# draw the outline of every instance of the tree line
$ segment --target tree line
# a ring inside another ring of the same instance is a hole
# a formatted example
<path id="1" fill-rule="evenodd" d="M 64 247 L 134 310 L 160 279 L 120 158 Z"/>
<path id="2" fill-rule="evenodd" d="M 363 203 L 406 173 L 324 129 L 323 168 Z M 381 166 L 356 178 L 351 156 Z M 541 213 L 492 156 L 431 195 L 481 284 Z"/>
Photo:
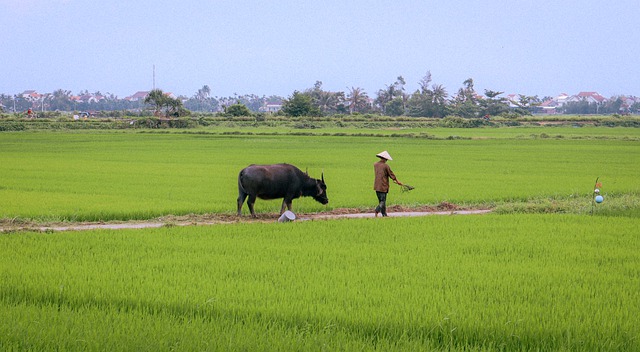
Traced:
<path id="1" fill-rule="evenodd" d="M 531 114 L 540 111 L 539 105 L 550 97 L 541 99 L 537 96 L 518 95 L 516 102 L 500 96 L 505 92 L 490 90 L 484 90 L 483 94 L 476 92 L 473 79 L 467 79 L 455 94 L 450 95 L 446 88 L 441 84 L 433 83 L 430 71 L 418 82 L 419 88 L 412 92 L 407 92 L 405 79 L 401 76 L 377 91 L 373 97 L 360 87 L 349 87 L 345 92 L 335 92 L 324 90 L 321 81 L 317 81 L 312 88 L 294 92 L 286 98 L 275 95 L 269 96 L 250 94 L 227 97 L 212 96 L 210 87 L 206 84 L 190 97 L 182 96 L 172 98 L 159 89 L 151 90 L 144 100 L 134 101 L 119 98 L 112 94 L 80 92 L 79 96 L 92 96 L 101 98 L 81 101 L 74 99 L 70 91 L 60 89 L 43 96 L 42 100 L 34 102 L 17 95 L 0 95 L 0 102 L 6 111 L 23 111 L 34 108 L 50 111 L 123 111 L 127 113 L 135 112 L 142 115 L 152 113 L 157 116 L 177 117 L 188 115 L 192 112 L 216 113 L 231 116 L 245 116 L 257 113 L 273 112 L 266 108 L 271 104 L 282 108 L 276 114 L 287 116 L 329 116 L 339 114 L 379 114 L 389 116 L 432 117 L 443 117 L 451 115 L 467 118 L 473 118 L 489 116 L 503 116 L 514 117 Z M 619 98 L 600 103 L 592 103 L 585 101 L 567 103 L 558 109 L 560 113 L 577 114 L 603 114 L 620 113 L 623 100 Z M 635 103 L 630 112 L 639 112 L 640 106 Z"/>
<path id="2" fill-rule="evenodd" d="M 450 96 L 444 85 L 432 83 L 431 72 L 427 73 L 419 82 L 419 89 L 412 93 L 406 91 L 404 78 L 400 76 L 393 82 L 378 90 L 374 98 L 370 98 L 364 89 L 356 87 L 350 87 L 346 92 L 331 92 L 323 90 L 321 81 L 317 81 L 313 87 L 302 92 L 296 91 L 289 98 L 284 100 L 282 113 L 289 116 L 311 116 L 341 114 L 368 113 L 377 113 L 389 116 L 431 117 L 442 117 L 453 115 L 469 118 L 507 114 L 526 115 L 532 113 L 540 101 L 537 97 L 520 95 L 519 102 L 510 101 L 503 97 L 498 97 L 504 92 L 485 90 L 483 97 L 477 93 L 471 78 L 464 81 L 462 86 L 454 96 Z"/>

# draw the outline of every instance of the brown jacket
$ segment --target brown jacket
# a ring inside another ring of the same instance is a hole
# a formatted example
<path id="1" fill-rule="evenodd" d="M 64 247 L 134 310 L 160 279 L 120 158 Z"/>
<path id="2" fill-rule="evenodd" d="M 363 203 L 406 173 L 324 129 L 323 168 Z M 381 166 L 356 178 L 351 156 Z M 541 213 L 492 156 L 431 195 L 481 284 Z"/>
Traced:
<path id="1" fill-rule="evenodd" d="M 381 161 L 374 163 L 375 178 L 374 183 L 374 190 L 378 192 L 383 192 L 388 193 L 389 189 L 389 178 L 394 179 L 392 180 L 397 181 L 397 180 L 395 175 L 387 163 Z"/>

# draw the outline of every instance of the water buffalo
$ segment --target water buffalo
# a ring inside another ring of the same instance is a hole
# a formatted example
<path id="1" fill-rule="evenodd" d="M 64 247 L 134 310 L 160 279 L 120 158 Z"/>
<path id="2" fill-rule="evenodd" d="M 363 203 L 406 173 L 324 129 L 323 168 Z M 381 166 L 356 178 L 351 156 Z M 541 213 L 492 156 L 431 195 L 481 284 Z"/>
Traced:
<path id="1" fill-rule="evenodd" d="M 283 198 L 280 214 L 284 213 L 285 209 L 291 210 L 292 204 L 292 200 L 304 196 L 310 196 L 323 205 L 328 203 L 323 172 L 320 180 L 312 178 L 293 165 L 287 164 L 275 164 L 273 165 L 251 165 L 240 171 L 238 178 L 238 185 L 239 195 L 237 201 L 237 206 L 238 216 L 240 216 L 243 203 L 248 196 L 247 204 L 252 216 L 255 217 L 254 204 L 257 197 L 267 200 Z"/>

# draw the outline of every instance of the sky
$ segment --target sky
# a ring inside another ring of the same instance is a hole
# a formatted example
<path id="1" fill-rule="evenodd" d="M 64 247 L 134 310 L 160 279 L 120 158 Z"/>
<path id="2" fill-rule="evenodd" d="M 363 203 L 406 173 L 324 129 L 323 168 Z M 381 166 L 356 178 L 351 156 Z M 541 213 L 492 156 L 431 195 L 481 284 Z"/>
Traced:
<path id="1" fill-rule="evenodd" d="M 355 87 L 364 89 L 371 97 L 401 76 L 405 79 L 407 92 L 414 92 L 427 72 L 431 72 L 433 83 L 442 85 L 453 96 L 468 78 L 473 79 L 476 91 L 490 90 L 524 95 L 555 96 L 561 93 L 576 94 L 581 91 L 596 91 L 607 97 L 623 94 L 640 96 L 640 5 L 637 0 L 535 0 L 461 0 L 457 1 L 407 0 L 381 1 L 374 0 L 272 1 L 243 0 L 223 1 L 201 0 L 162 1 L 138 0 L 0 0 L 0 93 L 17 94 L 27 90 L 48 93 L 58 89 L 110 93 L 122 98 L 155 87 L 164 91 L 191 97 L 206 84 L 211 88 L 211 95 L 220 97 L 246 94 L 290 96 L 295 92 L 311 88 L 320 80 L 325 91 L 346 91 Z"/>

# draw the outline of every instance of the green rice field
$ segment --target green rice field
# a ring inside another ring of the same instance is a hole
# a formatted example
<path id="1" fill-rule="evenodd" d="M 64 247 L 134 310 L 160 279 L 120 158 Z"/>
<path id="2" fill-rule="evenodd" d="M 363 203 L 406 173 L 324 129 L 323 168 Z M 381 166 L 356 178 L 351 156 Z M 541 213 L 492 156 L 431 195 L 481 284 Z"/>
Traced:
<path id="1" fill-rule="evenodd" d="M 14 351 L 440 351 L 639 351 L 640 343 L 640 130 L 632 128 L 552 127 L 388 130 L 365 129 L 364 135 L 350 130 L 317 129 L 303 136 L 284 128 L 256 129 L 226 127 L 183 131 L 33 131 L 0 133 L 0 224 L 90 221 L 99 222 L 153 219 L 167 214 L 235 214 L 238 170 L 252 163 L 290 162 L 317 177 L 324 171 L 330 203 L 325 207 L 309 199 L 293 200 L 294 212 L 307 213 L 354 207 L 370 212 L 377 202 L 372 187 L 374 155 L 385 148 L 395 159 L 389 163 L 400 180 L 416 187 L 411 193 L 392 188 L 388 202 L 408 207 L 448 203 L 492 208 L 492 214 L 275 222 L 281 201 L 256 201 L 257 212 L 273 216 L 273 221 L 251 222 L 246 216 L 232 223 L 207 226 L 169 226 L 153 229 L 69 231 L 64 232 L 14 231 L 0 232 L 0 351 Z M 592 206 L 594 183 L 598 176 L 605 202 Z"/>
<path id="2" fill-rule="evenodd" d="M 637 219 L 622 217 L 597 217 L 574 215 L 497 215 L 315 221 L 280 224 L 245 224 L 136 230 L 109 230 L 55 233 L 16 233 L 0 236 L 2 279 L 0 286 L 0 350 L 264 350 L 462 350 L 635 351 L 639 349 L 640 265 Z"/>
<path id="3" fill-rule="evenodd" d="M 330 202 L 326 208 L 308 198 L 294 201 L 294 211 L 315 212 L 346 207 L 369 207 L 377 202 L 372 190 L 372 164 L 376 161 L 375 154 L 386 148 L 395 159 L 390 164 L 400 180 L 417 188 L 412 193 L 390 192 L 390 203 L 407 205 L 449 203 L 491 203 L 538 198 L 561 198 L 590 197 L 595 179 L 600 177 L 605 195 L 637 193 L 640 166 L 640 133 L 634 129 L 619 129 L 615 137 L 579 139 L 538 138 L 518 139 L 521 130 L 504 129 L 514 138 L 490 138 L 462 140 L 434 140 L 424 138 L 328 136 L 183 134 L 179 133 L 81 133 L 47 132 L 5 133 L 0 135 L 0 212 L 0 219 L 34 219 L 46 221 L 90 221 L 146 219 L 168 214 L 234 213 L 236 207 L 238 171 L 250 164 L 289 162 L 317 177 L 324 171 Z M 276 212 L 281 203 L 259 201 L 255 204 L 258 212 Z M 474 129 L 481 135 L 488 133 L 481 129 Z M 590 206 L 589 198 L 582 203 Z"/>

